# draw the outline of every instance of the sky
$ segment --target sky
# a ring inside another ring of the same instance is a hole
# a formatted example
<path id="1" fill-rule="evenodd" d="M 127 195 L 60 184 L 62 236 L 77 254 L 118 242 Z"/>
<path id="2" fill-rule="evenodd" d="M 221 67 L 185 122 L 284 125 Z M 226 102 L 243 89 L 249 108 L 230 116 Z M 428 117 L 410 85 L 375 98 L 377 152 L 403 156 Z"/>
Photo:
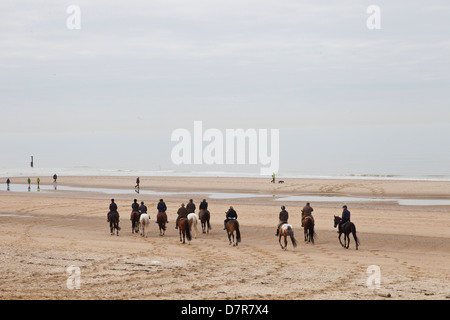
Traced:
<path id="1" fill-rule="evenodd" d="M 47 137 L 75 135 L 86 142 L 86 135 L 125 134 L 133 133 L 161 137 L 180 127 L 191 129 L 194 121 L 202 120 L 206 128 L 275 128 L 292 130 L 304 128 L 333 128 L 387 126 L 449 126 L 450 119 L 450 4 L 447 0 L 413 1 L 372 1 L 226 0 L 72 1 L 8 1 L 0 2 L 0 134 L 4 141 L 42 135 L 41 143 L 50 149 L 52 142 Z M 380 29 L 369 29 L 367 7 L 377 5 L 380 9 Z M 66 9 L 73 4 L 80 8 L 80 29 L 68 29 L 67 20 L 72 16 Z M 165 156 L 170 153 L 170 145 L 163 148 Z"/>

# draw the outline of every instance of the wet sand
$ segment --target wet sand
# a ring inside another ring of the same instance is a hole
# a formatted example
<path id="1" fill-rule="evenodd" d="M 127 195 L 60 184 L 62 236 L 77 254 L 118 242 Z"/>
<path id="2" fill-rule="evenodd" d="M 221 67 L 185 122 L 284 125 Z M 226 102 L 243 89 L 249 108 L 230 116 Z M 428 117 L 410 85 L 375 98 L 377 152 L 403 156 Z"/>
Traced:
<path id="1" fill-rule="evenodd" d="M 161 196 L 138 194 L 115 194 L 85 191 L 37 191 L 33 184 L 30 192 L 7 192 L 6 187 L 0 191 L 0 299 L 156 299 L 177 300 L 232 299 L 404 299 L 450 299 L 450 206 L 405 206 L 389 202 L 351 202 L 349 206 L 360 242 L 358 251 L 352 237 L 349 250 L 340 247 L 332 216 L 341 214 L 342 202 L 313 202 L 317 237 L 315 245 L 304 243 L 300 220 L 300 212 L 305 203 L 293 201 L 283 202 L 275 199 L 296 195 L 361 197 L 379 199 L 449 199 L 450 182 L 375 180 L 285 179 L 283 184 L 273 184 L 266 178 L 141 177 L 141 191 L 149 190 L 170 193 L 162 196 L 168 207 L 169 224 L 165 236 L 161 237 L 156 224 L 156 204 Z M 180 244 L 178 231 L 174 229 L 177 209 L 191 198 L 198 205 L 205 197 L 209 203 L 212 229 L 209 234 L 199 234 L 188 244 Z M 58 177 L 58 187 L 134 189 L 135 177 Z M 146 202 L 151 218 L 150 232 L 147 239 L 132 233 L 129 218 L 133 198 Z M 275 234 L 281 204 L 286 205 L 298 244 L 295 249 L 289 241 L 287 251 L 281 249 Z M 237 247 L 230 246 L 222 224 L 226 211 L 231 204 L 236 209 L 241 227 L 242 241 Z M 119 237 L 110 235 L 106 215 L 112 196 L 116 199 L 121 217 Z M 69 266 L 76 266 L 80 272 L 80 288 L 71 290 L 67 285 Z M 251 193 L 256 197 L 236 198 L 207 198 L 212 193 Z M 378 266 L 380 271 L 379 289 L 375 282 L 366 283 L 374 274 L 366 272 L 370 266 Z M 41 177 L 41 185 L 52 185 L 51 177 Z M 26 183 L 25 178 L 11 178 L 13 184 Z"/>

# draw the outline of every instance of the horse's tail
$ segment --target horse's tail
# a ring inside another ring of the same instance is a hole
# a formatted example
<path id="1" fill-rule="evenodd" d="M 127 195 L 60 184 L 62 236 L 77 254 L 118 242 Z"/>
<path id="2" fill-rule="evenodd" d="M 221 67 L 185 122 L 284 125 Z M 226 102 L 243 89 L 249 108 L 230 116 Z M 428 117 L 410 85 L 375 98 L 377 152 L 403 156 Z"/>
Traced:
<path id="1" fill-rule="evenodd" d="M 186 219 L 184 221 L 186 236 L 188 241 L 191 241 L 191 234 L 189 228 L 190 230 L 189 225 L 189 221 L 190 220 Z"/>
<path id="2" fill-rule="evenodd" d="M 289 226 L 287 229 L 287 232 L 291 239 L 292 243 L 294 247 L 297 247 L 297 243 L 295 237 L 294 238 L 294 233 L 292 227 Z"/>
<path id="3" fill-rule="evenodd" d="M 239 224 L 235 219 L 234 222 L 236 234 L 236 242 L 241 242 L 241 236 L 239 228 Z"/>
<path id="4" fill-rule="evenodd" d="M 351 231 L 352 231 L 353 236 L 357 246 L 361 245 L 360 244 L 359 240 L 356 234 L 356 227 L 353 223 L 352 227 Z"/>

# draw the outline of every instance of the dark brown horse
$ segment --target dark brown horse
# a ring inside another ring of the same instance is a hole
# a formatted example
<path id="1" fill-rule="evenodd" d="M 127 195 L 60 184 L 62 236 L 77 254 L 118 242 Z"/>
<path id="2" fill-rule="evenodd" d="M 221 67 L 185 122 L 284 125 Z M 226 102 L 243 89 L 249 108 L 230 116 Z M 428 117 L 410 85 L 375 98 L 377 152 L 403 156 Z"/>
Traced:
<path id="1" fill-rule="evenodd" d="M 210 221 L 210 212 L 207 210 L 200 210 L 199 213 L 199 218 L 201 222 L 202 232 L 203 233 L 209 233 L 209 230 L 211 230 Z"/>
<path id="2" fill-rule="evenodd" d="M 293 230 L 292 225 L 285 223 L 279 227 L 279 243 L 282 249 L 286 250 L 287 246 L 287 237 L 289 236 L 294 247 L 297 247 L 297 244 L 296 239 L 295 239 Z M 284 246 L 282 245 L 281 240 L 282 237 L 284 237 Z"/>
<path id="3" fill-rule="evenodd" d="M 241 236 L 239 228 L 239 224 L 237 220 L 233 219 L 231 220 L 229 220 L 226 224 L 226 229 L 229 242 L 230 246 L 233 242 L 233 246 L 238 246 L 238 243 L 241 242 Z M 234 235 L 236 232 L 236 238 L 235 235 Z"/>
<path id="4" fill-rule="evenodd" d="M 140 213 L 137 211 L 132 211 L 130 217 L 130 219 L 132 223 L 132 233 L 138 233 L 139 231 L 139 223 Z"/>
<path id="5" fill-rule="evenodd" d="M 180 243 L 181 241 L 184 245 L 185 243 L 185 239 L 189 240 L 188 241 L 188 244 L 190 244 L 191 238 L 190 230 L 189 225 L 189 220 L 186 218 L 181 218 L 179 221 L 178 226 L 180 237 Z"/>
<path id="6" fill-rule="evenodd" d="M 313 245 L 314 243 L 314 239 L 316 235 L 314 229 L 314 221 L 312 217 L 310 216 L 306 216 L 303 220 L 302 225 L 303 223 L 304 233 L 304 238 L 305 242 L 311 242 Z"/>
<path id="7" fill-rule="evenodd" d="M 114 230 L 116 230 L 117 236 L 119 235 L 119 229 L 120 231 L 119 222 L 119 213 L 116 211 L 112 211 L 108 213 L 108 221 L 110 224 L 110 232 L 112 236 L 114 234 Z"/>
<path id="8" fill-rule="evenodd" d="M 166 213 L 161 211 L 162 212 L 158 212 L 156 220 L 157 224 L 158 223 L 160 234 L 160 236 L 163 236 L 165 233 L 166 227 L 167 221 L 168 223 L 167 215 Z"/>
<path id="9" fill-rule="evenodd" d="M 339 241 L 342 247 L 346 248 L 347 249 L 349 248 L 350 240 L 349 234 L 352 233 L 355 241 L 356 246 L 356 250 L 358 250 L 359 242 L 359 240 L 356 235 L 356 229 L 355 224 L 349 221 L 341 225 L 340 226 L 342 219 L 338 216 L 334 216 L 334 227 L 338 226 L 339 224 L 338 230 L 339 228 Z M 342 243 L 341 238 L 342 233 L 344 233 L 344 244 Z"/>

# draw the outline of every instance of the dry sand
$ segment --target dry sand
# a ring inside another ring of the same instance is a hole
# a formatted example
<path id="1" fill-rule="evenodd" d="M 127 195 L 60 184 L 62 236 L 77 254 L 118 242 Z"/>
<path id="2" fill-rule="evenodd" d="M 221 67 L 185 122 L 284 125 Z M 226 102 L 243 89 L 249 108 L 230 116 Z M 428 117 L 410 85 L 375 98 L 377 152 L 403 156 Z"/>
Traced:
<path id="1" fill-rule="evenodd" d="M 165 236 L 161 237 L 155 223 L 157 202 L 161 196 L 138 194 L 111 194 L 77 191 L 36 191 L 36 186 L 29 192 L 0 191 L 0 299 L 187 299 L 191 300 L 222 299 L 450 299 L 450 206 L 404 206 L 387 202 L 352 202 L 349 206 L 360 240 L 360 246 L 357 252 L 352 238 L 349 250 L 340 247 L 333 224 L 333 215 L 340 215 L 343 202 L 313 202 L 317 239 L 314 245 L 304 243 L 300 220 L 300 211 L 305 202 L 275 202 L 278 197 L 293 195 L 324 195 L 387 198 L 399 197 L 413 199 L 446 199 L 450 193 L 450 183 L 417 181 L 286 179 L 284 184 L 271 184 L 267 179 L 241 178 L 141 177 L 141 191 L 186 192 L 162 196 L 168 207 L 169 226 Z M 197 206 L 204 197 L 208 199 L 213 230 L 208 234 L 200 234 L 188 244 L 181 244 L 174 223 L 179 205 L 192 197 Z M 135 177 L 58 177 L 58 186 L 134 189 Z M 295 248 L 289 243 L 286 251 L 281 249 L 274 235 L 281 204 L 286 204 L 299 246 Z M 146 202 L 151 218 L 150 235 L 146 238 L 131 233 L 130 211 L 133 198 Z M 242 241 L 237 248 L 229 245 L 223 226 L 225 212 L 231 204 L 235 207 L 241 225 Z M 121 231 L 119 237 L 110 235 L 106 217 L 111 197 L 115 198 L 121 214 Z M 273 196 L 263 197 L 213 199 L 207 198 L 209 192 L 269 194 Z M 380 287 L 376 289 L 367 287 L 368 267 L 374 265 L 380 268 Z M 69 265 L 80 269 L 80 288 L 71 290 L 67 286 Z M 41 184 L 52 185 L 51 177 L 41 177 Z M 12 178 L 13 183 L 26 183 L 25 178 Z"/>

